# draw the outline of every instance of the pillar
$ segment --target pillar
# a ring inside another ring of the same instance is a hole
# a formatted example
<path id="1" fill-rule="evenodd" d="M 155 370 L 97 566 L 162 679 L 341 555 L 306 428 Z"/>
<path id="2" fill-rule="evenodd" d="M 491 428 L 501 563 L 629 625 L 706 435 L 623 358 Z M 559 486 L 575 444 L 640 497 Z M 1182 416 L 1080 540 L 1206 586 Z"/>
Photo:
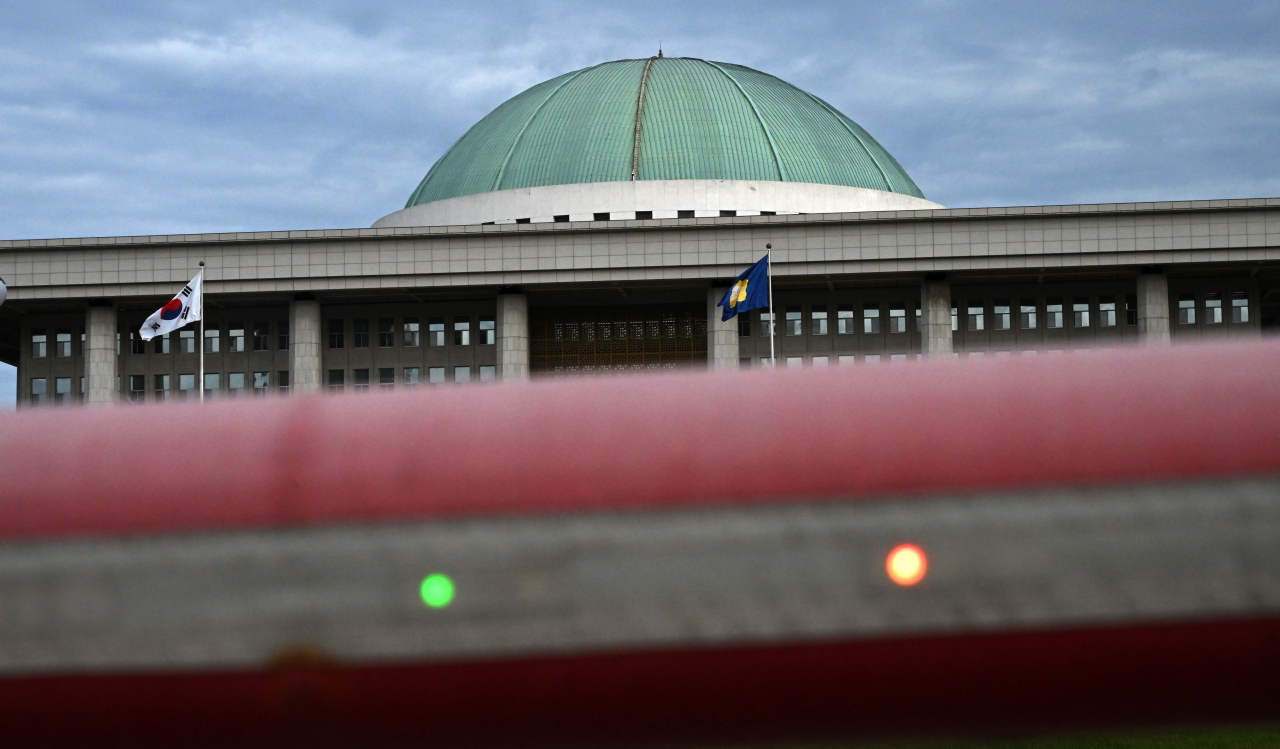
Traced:
<path id="1" fill-rule="evenodd" d="M 310 393 L 320 391 L 322 371 L 322 329 L 321 306 L 318 301 L 307 296 L 299 296 L 290 305 L 290 390 L 294 393 Z"/>
<path id="2" fill-rule="evenodd" d="M 728 287 L 709 289 L 707 298 L 708 320 L 708 369 L 712 371 L 735 370 L 739 368 L 738 320 L 733 318 L 726 322 L 721 322 L 722 310 L 718 304 L 728 291 Z"/>
<path id="3" fill-rule="evenodd" d="M 1139 342 L 1145 345 L 1163 345 L 1171 342 L 1169 297 L 1167 277 L 1157 269 L 1144 269 L 1137 279 L 1137 307 Z"/>
<path id="4" fill-rule="evenodd" d="M 85 402 L 89 404 L 111 404 L 118 401 L 117 342 L 118 323 L 116 308 L 107 300 L 97 300 L 91 303 L 87 313 L 85 329 L 86 333 L 84 359 L 85 385 Z M 53 353 L 51 343 L 49 353 Z"/>
<path id="5" fill-rule="evenodd" d="M 934 277 L 930 275 L 923 281 L 921 289 L 921 330 L 922 352 L 928 357 L 951 354 L 953 348 L 953 334 L 951 324 L 951 315 L 952 301 L 949 281 L 942 276 Z"/>
<path id="6" fill-rule="evenodd" d="M 527 296 L 521 293 L 502 293 L 498 295 L 496 313 L 497 327 L 496 334 L 498 371 L 501 379 L 509 381 L 528 380 L 530 371 L 529 356 L 529 329 Z"/>

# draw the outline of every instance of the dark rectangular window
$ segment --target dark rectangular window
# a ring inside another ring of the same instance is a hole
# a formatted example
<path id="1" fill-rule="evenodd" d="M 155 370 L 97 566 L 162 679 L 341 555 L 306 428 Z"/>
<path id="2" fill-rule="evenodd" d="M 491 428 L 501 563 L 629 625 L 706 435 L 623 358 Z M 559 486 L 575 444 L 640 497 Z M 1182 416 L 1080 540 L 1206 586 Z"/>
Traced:
<path id="1" fill-rule="evenodd" d="M 366 368 L 360 369 L 353 369 L 353 386 L 356 391 L 368 391 L 370 383 L 370 370 Z"/>
<path id="2" fill-rule="evenodd" d="M 531 224 L 531 218 L 525 218 L 519 218 L 515 220 L 515 224 Z"/>
<path id="3" fill-rule="evenodd" d="M 240 322 L 231 322 L 229 329 L 229 341 L 228 352 L 243 352 L 245 349 L 245 331 L 244 324 Z"/>
<path id="4" fill-rule="evenodd" d="M 745 313 L 737 315 L 739 337 L 749 337 L 751 334 L 750 315 Z"/>
<path id="5" fill-rule="evenodd" d="M 72 402 L 71 381 L 70 377 L 55 378 L 55 384 L 54 401 L 55 405 L 68 404 Z"/>
<path id="6" fill-rule="evenodd" d="M 1073 299 L 1072 309 L 1073 315 L 1073 327 L 1080 328 L 1090 327 L 1090 307 L 1088 297 L 1077 297 Z"/>
<path id="7" fill-rule="evenodd" d="M 456 346 L 470 346 L 470 334 L 471 333 L 469 317 L 454 317 L 454 331 L 453 344 Z"/>
<path id="8" fill-rule="evenodd" d="M 241 372 L 233 372 L 228 374 L 228 389 L 231 396 L 236 397 L 243 396 L 245 389 L 245 373 Z"/>
<path id="9" fill-rule="evenodd" d="M 253 351 L 258 352 L 269 350 L 270 340 L 269 323 L 265 322 L 253 322 Z"/>
<path id="10" fill-rule="evenodd" d="M 653 211 L 636 211 L 636 220 L 649 220 L 653 219 Z"/>
<path id="11" fill-rule="evenodd" d="M 1222 298 L 1220 292 L 1207 292 L 1205 295 L 1205 324 L 1221 324 L 1223 321 Z"/>
<path id="12" fill-rule="evenodd" d="M 420 347 L 420 337 L 419 322 L 417 317 L 405 317 L 403 320 L 403 345 L 406 347 Z"/>
<path id="13" fill-rule="evenodd" d="M 168 374 L 158 374 L 153 376 L 153 396 L 155 400 L 160 401 L 168 400 L 171 387 L 171 376 Z"/>
<path id="14" fill-rule="evenodd" d="M 785 315 L 784 335 L 789 336 L 798 336 L 803 335 L 802 324 L 802 311 L 800 305 L 787 305 Z"/>
<path id="15" fill-rule="evenodd" d="M 1055 329 L 1059 329 L 1064 327 L 1064 317 L 1063 302 L 1062 298 L 1048 298 L 1046 308 L 1046 328 Z"/>
<path id="16" fill-rule="evenodd" d="M 1249 322 L 1249 304 L 1247 292 L 1243 291 L 1232 292 L 1232 323 L 1245 323 Z"/>
<path id="17" fill-rule="evenodd" d="M 552 216 L 555 223 L 564 223 L 569 222 L 569 215 L 565 214 Z"/>
<path id="18" fill-rule="evenodd" d="M 428 347 L 443 347 L 445 344 L 444 329 L 444 317 L 430 317 L 428 320 Z"/>
<path id="19" fill-rule="evenodd" d="M 967 309 L 967 330 L 972 331 L 980 331 L 985 329 L 984 302 L 981 300 L 970 300 Z"/>
<path id="20" fill-rule="evenodd" d="M 47 402 L 47 379 L 43 378 L 33 378 L 30 382 L 31 386 L 30 393 L 30 402 L 34 405 L 38 405 Z"/>
<path id="21" fill-rule="evenodd" d="M 773 216 L 777 215 L 777 211 L 762 211 L 761 210 L 760 215 L 765 216 Z"/>
<path id="22" fill-rule="evenodd" d="M 759 316 L 760 322 L 760 334 L 763 338 L 774 334 L 775 330 L 773 316 L 771 313 L 765 312 L 761 312 Z"/>
<path id="23" fill-rule="evenodd" d="M 889 317 L 888 319 L 889 327 L 888 333 L 906 333 L 906 327 L 905 306 L 901 303 L 891 303 L 889 309 Z"/>
<path id="24" fill-rule="evenodd" d="M 403 371 L 403 383 L 407 386 L 416 386 L 420 380 L 420 368 L 416 367 L 406 367 Z"/>
<path id="25" fill-rule="evenodd" d="M 879 305 L 875 303 L 867 303 L 863 305 L 863 334 L 876 334 L 880 333 L 880 312 Z"/>
<path id="26" fill-rule="evenodd" d="M 737 215 L 736 210 L 720 210 L 719 213 L 720 217 L 736 217 Z"/>
<path id="27" fill-rule="evenodd" d="M 290 372 L 287 370 L 282 370 L 277 372 L 277 386 L 281 392 L 287 392 L 290 387 Z"/>
<path id="28" fill-rule="evenodd" d="M 677 210 L 677 218 L 695 218 L 695 211 L 691 210 Z"/>
<path id="29" fill-rule="evenodd" d="M 593 220 L 599 222 L 610 221 L 610 213 L 606 212 L 598 212 L 593 214 Z"/>
<path id="30" fill-rule="evenodd" d="M 220 350 L 220 330 L 218 324 L 210 325 L 206 324 L 205 333 L 204 349 L 205 353 L 218 353 Z"/>
<path id="31" fill-rule="evenodd" d="M 394 385 L 394 368 L 379 368 L 378 373 L 378 383 L 383 390 L 391 390 Z"/>
<path id="32" fill-rule="evenodd" d="M 289 349 L 290 338 L 289 321 L 281 321 L 277 323 L 277 348 L 282 351 Z"/>
<path id="33" fill-rule="evenodd" d="M 1196 320 L 1196 302 L 1194 293 L 1187 292 L 1179 293 L 1178 302 L 1178 323 L 1186 325 L 1195 324 Z"/>
<path id="34" fill-rule="evenodd" d="M 825 305 L 813 305 L 811 308 L 811 334 L 815 336 L 824 336 L 828 334 L 828 326 L 827 311 Z"/>
<path id="35" fill-rule="evenodd" d="M 1010 301 L 1006 299 L 998 299 L 994 301 L 993 312 L 992 329 L 1002 331 L 1011 329 L 1011 308 Z"/>
<path id="36" fill-rule="evenodd" d="M 264 396 L 269 392 L 270 384 L 270 373 L 266 371 L 253 373 L 253 388 L 255 396 Z"/>
<path id="37" fill-rule="evenodd" d="M 71 356 L 71 328 L 58 328 L 55 332 L 56 336 L 55 345 L 55 357 L 65 358 Z"/>
<path id="38" fill-rule="evenodd" d="M 345 347 L 344 332 L 344 321 L 341 319 L 331 319 L 329 323 L 329 330 L 328 347 L 331 349 L 341 349 Z"/>
<path id="39" fill-rule="evenodd" d="M 179 330 L 179 353 L 186 354 L 190 354 L 195 353 L 195 332 L 191 330 Z"/>
<path id="40" fill-rule="evenodd" d="M 840 304 L 837 311 L 837 334 L 851 334 L 855 333 L 854 310 L 852 304 Z"/>
<path id="41" fill-rule="evenodd" d="M 370 324 L 368 318 L 362 318 L 353 320 L 353 348 L 368 348 L 370 344 Z"/>
<path id="42" fill-rule="evenodd" d="M 47 335 L 45 329 L 41 328 L 37 329 L 32 329 L 31 334 L 32 345 L 31 354 L 31 358 L 45 358 L 47 355 Z M 44 386 L 44 381 L 40 380 L 42 389 Z"/>
<path id="43" fill-rule="evenodd" d="M 339 369 L 330 369 L 328 372 L 328 386 L 331 391 L 343 390 L 345 383 L 345 370 Z"/>
<path id="44" fill-rule="evenodd" d="M 157 336 L 152 339 L 153 345 L 153 354 L 169 354 L 171 345 L 170 336 L 169 332 L 164 334 Z"/>
<path id="45" fill-rule="evenodd" d="M 380 318 L 378 324 L 379 347 L 384 348 L 394 347 L 395 343 L 394 328 L 394 318 Z"/>
<path id="46" fill-rule="evenodd" d="M 1126 325 L 1137 325 L 1138 320 L 1137 311 L 1137 299 L 1136 295 L 1126 295 L 1125 300 L 1125 305 Z"/>
<path id="47" fill-rule="evenodd" d="M 479 336 L 478 345 L 494 345 L 496 332 L 495 327 L 495 319 L 491 316 L 481 316 L 479 319 Z"/>
<path id="48" fill-rule="evenodd" d="M 1019 306 L 1020 312 L 1020 328 L 1025 330 L 1036 329 L 1037 325 L 1037 307 L 1035 299 L 1022 299 Z"/>
<path id="49" fill-rule="evenodd" d="M 130 331 L 129 337 L 130 345 L 130 355 L 144 355 L 146 352 L 146 342 L 142 339 L 139 331 Z"/>

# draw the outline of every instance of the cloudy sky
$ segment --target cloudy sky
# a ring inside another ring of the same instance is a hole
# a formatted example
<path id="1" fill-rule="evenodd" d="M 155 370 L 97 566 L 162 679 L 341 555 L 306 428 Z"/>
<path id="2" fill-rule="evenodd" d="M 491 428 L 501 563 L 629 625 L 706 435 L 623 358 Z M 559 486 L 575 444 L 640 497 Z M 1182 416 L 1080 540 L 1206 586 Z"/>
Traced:
<path id="1" fill-rule="evenodd" d="M 510 96 L 544 79 L 600 61 L 665 53 L 742 63 L 774 74 L 826 99 L 864 126 L 896 156 L 930 199 L 952 206 L 1280 196 L 1280 2 L 967 2 L 935 0 L 866 3 L 504 2 L 83 2 L 4 2 L 0 27 L 0 238 L 20 238 L 364 226 L 400 206 L 435 159 L 472 123 Z M 0 372 L 0 398 L 13 396 L 12 369 Z"/>

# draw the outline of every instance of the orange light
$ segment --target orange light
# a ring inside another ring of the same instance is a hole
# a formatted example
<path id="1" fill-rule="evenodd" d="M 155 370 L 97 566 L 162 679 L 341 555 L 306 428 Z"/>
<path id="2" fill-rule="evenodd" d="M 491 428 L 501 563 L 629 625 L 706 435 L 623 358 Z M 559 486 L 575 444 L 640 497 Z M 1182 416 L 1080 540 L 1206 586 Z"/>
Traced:
<path id="1" fill-rule="evenodd" d="M 919 582 L 925 575 L 927 568 L 927 561 L 924 552 L 917 546 L 910 544 L 901 544 L 891 551 L 886 560 L 886 571 L 892 581 L 903 586 L 910 586 Z"/>

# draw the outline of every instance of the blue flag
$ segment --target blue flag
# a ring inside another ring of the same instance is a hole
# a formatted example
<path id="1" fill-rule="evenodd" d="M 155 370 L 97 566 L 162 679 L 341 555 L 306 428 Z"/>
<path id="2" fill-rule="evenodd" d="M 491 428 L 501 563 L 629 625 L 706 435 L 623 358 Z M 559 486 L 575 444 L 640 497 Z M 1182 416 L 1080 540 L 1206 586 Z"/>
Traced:
<path id="1" fill-rule="evenodd" d="M 769 307 L 768 283 L 769 256 L 766 254 L 763 258 L 742 273 L 737 280 L 717 306 L 723 307 L 722 321 L 727 321 L 741 312 Z"/>

